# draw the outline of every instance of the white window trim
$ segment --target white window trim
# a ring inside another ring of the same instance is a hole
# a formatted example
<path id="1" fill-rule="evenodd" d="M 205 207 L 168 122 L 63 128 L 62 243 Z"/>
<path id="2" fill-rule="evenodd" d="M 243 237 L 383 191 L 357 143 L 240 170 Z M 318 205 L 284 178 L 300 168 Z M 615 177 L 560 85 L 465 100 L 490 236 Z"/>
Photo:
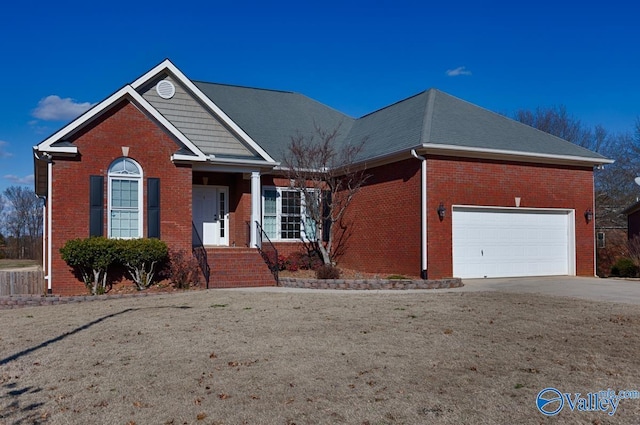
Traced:
<path id="1" fill-rule="evenodd" d="M 269 236 L 269 239 L 273 242 L 298 242 L 302 241 L 309 242 L 305 230 L 305 225 L 301 221 L 300 238 L 282 238 L 282 229 L 281 225 L 282 211 L 282 192 L 287 191 L 298 192 L 301 196 L 301 220 L 305 220 L 306 216 L 306 211 L 305 194 L 301 191 L 297 189 L 288 187 L 268 186 L 262 186 L 262 197 L 261 220 L 264 229 L 265 207 L 265 191 L 276 191 L 277 194 L 276 199 L 276 235 L 273 237 Z M 316 192 L 313 188 L 309 190 Z"/>
<path id="2" fill-rule="evenodd" d="M 115 160 L 109 165 L 107 195 L 108 200 L 107 205 L 108 205 L 107 214 L 107 234 L 109 239 L 129 239 L 142 238 L 144 226 L 143 219 L 144 194 L 143 191 L 143 169 L 138 162 L 128 157 L 123 157 L 131 161 L 138 167 L 140 174 L 136 176 L 132 176 L 113 174 L 110 173 L 111 168 L 115 162 L 124 158 L 120 157 Z M 111 236 L 112 231 L 111 226 L 112 204 L 112 180 L 137 180 L 138 186 L 138 235 L 133 237 L 115 237 Z"/>

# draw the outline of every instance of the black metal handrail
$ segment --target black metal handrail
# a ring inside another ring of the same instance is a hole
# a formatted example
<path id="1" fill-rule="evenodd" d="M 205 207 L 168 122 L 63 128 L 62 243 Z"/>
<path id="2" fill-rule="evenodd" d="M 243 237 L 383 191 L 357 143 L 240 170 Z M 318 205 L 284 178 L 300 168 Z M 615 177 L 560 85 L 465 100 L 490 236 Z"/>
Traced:
<path id="1" fill-rule="evenodd" d="M 210 267 L 208 262 L 207 253 L 202 241 L 199 235 L 196 227 L 194 222 L 192 220 L 192 252 L 197 261 L 205 279 L 206 284 L 206 288 L 209 289 L 210 273 Z"/>
<path id="2" fill-rule="evenodd" d="M 279 285 L 279 275 L 278 252 L 266 233 L 258 221 L 255 222 L 259 237 L 257 242 L 256 247 L 276 280 L 276 284 Z"/>

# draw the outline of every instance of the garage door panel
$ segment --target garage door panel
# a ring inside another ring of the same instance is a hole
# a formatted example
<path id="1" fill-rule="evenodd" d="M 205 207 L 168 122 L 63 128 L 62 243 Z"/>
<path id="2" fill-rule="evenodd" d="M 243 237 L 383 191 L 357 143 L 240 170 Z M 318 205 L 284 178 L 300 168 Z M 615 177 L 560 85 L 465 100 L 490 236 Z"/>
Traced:
<path id="1" fill-rule="evenodd" d="M 453 267 L 455 276 L 465 278 L 552 275 L 569 275 L 569 213 L 565 210 L 560 211 L 458 209 L 453 210 Z"/>

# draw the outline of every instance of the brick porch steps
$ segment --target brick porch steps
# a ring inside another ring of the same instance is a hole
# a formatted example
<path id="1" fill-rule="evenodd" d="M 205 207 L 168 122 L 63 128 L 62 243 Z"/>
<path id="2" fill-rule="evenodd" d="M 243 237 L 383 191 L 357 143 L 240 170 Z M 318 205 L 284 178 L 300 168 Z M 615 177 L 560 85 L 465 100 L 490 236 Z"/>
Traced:
<path id="1" fill-rule="evenodd" d="M 273 286 L 277 285 L 275 279 L 257 249 L 232 247 L 218 247 L 214 248 L 208 247 L 206 248 L 209 265 L 211 270 L 209 288 L 227 288 L 242 287 Z"/>

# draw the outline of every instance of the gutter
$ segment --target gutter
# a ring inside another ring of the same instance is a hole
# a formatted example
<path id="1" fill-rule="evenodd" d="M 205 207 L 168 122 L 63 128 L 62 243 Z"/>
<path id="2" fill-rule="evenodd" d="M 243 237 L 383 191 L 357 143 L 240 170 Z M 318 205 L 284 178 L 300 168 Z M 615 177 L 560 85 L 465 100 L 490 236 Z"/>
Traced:
<path id="1" fill-rule="evenodd" d="M 426 158 L 417 154 L 416 150 L 412 148 L 411 153 L 412 156 L 421 161 L 421 272 L 420 274 L 422 279 L 427 279 L 428 275 L 427 270 L 428 266 L 427 249 L 427 165 Z"/>

